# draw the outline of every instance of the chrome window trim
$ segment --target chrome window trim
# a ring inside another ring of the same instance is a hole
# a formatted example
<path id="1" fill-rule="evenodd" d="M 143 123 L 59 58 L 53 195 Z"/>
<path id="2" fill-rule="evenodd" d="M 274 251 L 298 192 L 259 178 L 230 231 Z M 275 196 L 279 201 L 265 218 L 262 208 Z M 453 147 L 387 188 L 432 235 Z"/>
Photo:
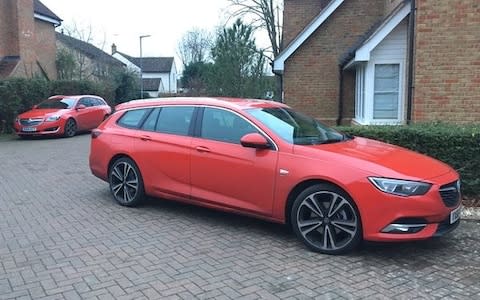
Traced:
<path id="1" fill-rule="evenodd" d="M 166 107 L 175 106 L 185 106 L 197 108 L 210 108 L 219 109 L 233 113 L 243 119 L 257 129 L 272 145 L 274 149 L 269 149 L 275 151 L 279 151 L 279 147 L 275 142 L 265 131 L 260 128 L 254 123 L 241 114 L 233 110 L 228 108 L 211 105 L 193 104 L 162 104 L 158 105 L 153 105 L 129 108 L 122 110 L 124 114 L 129 111 L 141 109 L 150 109 Z M 141 131 L 150 132 L 152 131 L 143 130 L 142 128 L 128 128 L 132 129 Z M 120 116 L 116 123 L 120 120 L 121 116 Z M 201 137 L 196 137 L 199 138 L 206 139 Z M 120 113 L 120 111 L 117 112 Z M 193 137 L 193 136 L 187 135 Z M 127 127 L 122 127 L 125 128 Z"/>

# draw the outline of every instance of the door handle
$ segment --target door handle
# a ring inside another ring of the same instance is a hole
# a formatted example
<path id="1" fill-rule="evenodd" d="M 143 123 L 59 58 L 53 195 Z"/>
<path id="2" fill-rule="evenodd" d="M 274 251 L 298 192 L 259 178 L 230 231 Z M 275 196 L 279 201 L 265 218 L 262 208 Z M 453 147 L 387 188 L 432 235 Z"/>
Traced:
<path id="1" fill-rule="evenodd" d="M 210 149 L 206 147 L 202 146 L 197 146 L 196 149 L 198 152 L 208 152 L 206 153 L 210 152 Z"/>
<path id="2" fill-rule="evenodd" d="M 143 141 L 151 141 L 151 137 L 146 135 L 142 135 L 141 137 L 140 135 L 140 139 Z"/>

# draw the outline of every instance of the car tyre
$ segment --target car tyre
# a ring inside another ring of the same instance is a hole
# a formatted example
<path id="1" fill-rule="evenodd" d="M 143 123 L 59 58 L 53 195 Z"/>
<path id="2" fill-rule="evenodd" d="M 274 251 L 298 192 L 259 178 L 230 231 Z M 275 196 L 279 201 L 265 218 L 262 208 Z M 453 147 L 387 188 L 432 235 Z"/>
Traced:
<path id="1" fill-rule="evenodd" d="M 343 254 L 351 251 L 358 246 L 362 239 L 362 229 L 360 215 L 353 200 L 349 195 L 339 188 L 330 184 L 323 183 L 311 186 L 307 188 L 296 197 L 291 210 L 291 224 L 296 235 L 308 248 L 316 252 L 334 255 Z"/>
<path id="2" fill-rule="evenodd" d="M 75 121 L 76 120 L 69 118 L 71 119 L 68 119 L 65 125 L 64 134 L 65 137 L 72 137 L 76 135 L 77 131 L 77 125 Z"/>
<path id="3" fill-rule="evenodd" d="M 133 207 L 139 205 L 145 197 L 145 194 L 142 176 L 135 162 L 129 158 L 124 157 L 119 159 L 114 162 L 109 170 L 109 180 L 110 190 L 114 198 L 120 205 L 124 206 Z"/>

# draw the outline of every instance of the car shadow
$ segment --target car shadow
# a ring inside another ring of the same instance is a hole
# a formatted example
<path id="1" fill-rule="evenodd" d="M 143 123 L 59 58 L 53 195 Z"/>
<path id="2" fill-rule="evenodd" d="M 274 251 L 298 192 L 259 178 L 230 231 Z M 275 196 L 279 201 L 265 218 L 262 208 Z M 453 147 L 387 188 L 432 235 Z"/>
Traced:
<path id="1" fill-rule="evenodd" d="M 217 228 L 220 227 L 226 230 L 238 230 L 252 232 L 276 240 L 280 240 L 283 244 L 287 243 L 294 247 L 302 248 L 308 252 L 307 248 L 299 241 L 296 238 L 290 227 L 284 224 L 280 224 L 233 213 L 225 212 L 183 203 L 167 200 L 149 197 L 139 206 L 136 209 L 153 213 L 159 212 L 171 215 L 186 217 L 194 222 Z M 422 241 L 386 243 L 387 242 L 372 242 L 364 241 L 360 245 L 354 252 L 343 255 L 347 257 L 358 258 L 375 260 L 377 262 L 382 260 L 386 263 L 399 262 L 404 266 L 413 269 L 421 269 L 431 264 L 427 261 L 422 261 L 418 259 L 412 259 L 412 255 L 421 256 L 428 256 L 430 255 L 439 257 L 452 255 L 448 249 L 454 248 L 455 243 L 447 236 L 444 238 L 435 238 Z"/>

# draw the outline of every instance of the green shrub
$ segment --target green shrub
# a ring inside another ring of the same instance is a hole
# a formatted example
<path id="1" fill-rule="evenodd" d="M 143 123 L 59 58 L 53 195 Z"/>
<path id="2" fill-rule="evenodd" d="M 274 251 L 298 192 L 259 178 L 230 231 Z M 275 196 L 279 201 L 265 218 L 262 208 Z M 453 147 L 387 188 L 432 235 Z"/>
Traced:
<path id="1" fill-rule="evenodd" d="M 400 146 L 431 156 L 448 164 L 458 171 L 461 175 L 462 181 L 462 191 L 466 197 L 480 197 L 480 124 L 472 125 L 455 125 L 439 123 L 406 126 L 366 126 L 338 127 L 340 131 L 353 135 L 379 140 Z"/>

